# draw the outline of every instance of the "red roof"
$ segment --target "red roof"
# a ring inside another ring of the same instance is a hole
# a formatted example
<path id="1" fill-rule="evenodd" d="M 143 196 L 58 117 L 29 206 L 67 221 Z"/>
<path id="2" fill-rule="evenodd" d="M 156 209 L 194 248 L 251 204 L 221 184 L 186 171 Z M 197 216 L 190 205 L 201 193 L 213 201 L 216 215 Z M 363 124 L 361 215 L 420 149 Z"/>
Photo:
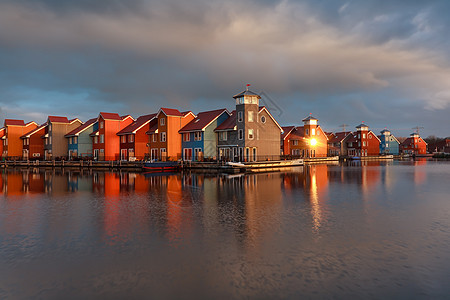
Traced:
<path id="1" fill-rule="evenodd" d="M 39 132 L 39 131 L 47 126 L 47 123 L 45 123 L 36 128 L 28 132 L 19 138 L 23 139 L 26 138 L 27 138 L 36 133 Z"/>
<path id="2" fill-rule="evenodd" d="M 13 125 L 20 126 L 25 126 L 25 124 L 23 120 L 9 119 L 5 119 L 4 122 L 4 126 L 9 126 Z"/>
<path id="3" fill-rule="evenodd" d="M 94 124 L 97 120 L 97 118 L 94 118 L 90 119 L 83 124 L 65 135 L 65 137 L 67 137 L 77 135 Z"/>
<path id="4" fill-rule="evenodd" d="M 122 120 L 122 116 L 121 118 L 118 113 L 114 113 L 100 112 L 100 114 L 102 117 L 102 118 L 106 120 L 106 119 L 111 120 Z"/>
<path id="5" fill-rule="evenodd" d="M 99 130 L 95 130 L 97 131 L 93 131 L 89 136 L 93 137 L 99 134 Z"/>
<path id="6" fill-rule="evenodd" d="M 158 124 L 157 119 L 155 123 L 155 121 L 152 121 L 150 125 L 150 129 L 145 133 L 147 134 L 151 134 L 155 133 L 158 128 Z"/>
<path id="7" fill-rule="evenodd" d="M 329 136 L 329 143 L 339 143 L 343 141 L 347 135 L 351 134 L 351 132 L 337 132 L 330 135 Z"/>
<path id="8" fill-rule="evenodd" d="M 180 130 L 179 129 L 179 133 L 184 132 L 198 131 L 202 130 L 208 125 L 216 119 L 223 113 L 228 111 L 225 109 L 220 109 L 216 110 L 208 111 L 198 113 L 197 117 L 187 124 Z"/>
<path id="9" fill-rule="evenodd" d="M 160 111 L 161 111 L 167 116 L 183 116 L 185 115 L 178 110 L 176 109 L 165 108 L 161 108 Z"/>
<path id="10" fill-rule="evenodd" d="M 136 121 L 135 121 L 128 126 L 123 129 L 116 134 L 118 135 L 131 134 L 149 122 L 154 118 L 156 117 L 156 114 L 148 114 L 150 115 L 146 115 L 138 117 Z"/>
<path id="11" fill-rule="evenodd" d="M 217 127 L 215 130 L 219 131 L 222 130 L 234 130 L 234 129 L 236 125 L 236 111 L 232 111 L 230 117 Z"/>
<path id="12" fill-rule="evenodd" d="M 70 123 L 67 117 L 55 116 L 49 116 L 48 119 L 51 123 Z"/>
<path id="13" fill-rule="evenodd" d="M 296 127 L 294 126 L 286 126 L 282 127 L 282 129 L 283 131 L 281 135 L 281 139 L 284 140 L 289 133 Z"/>

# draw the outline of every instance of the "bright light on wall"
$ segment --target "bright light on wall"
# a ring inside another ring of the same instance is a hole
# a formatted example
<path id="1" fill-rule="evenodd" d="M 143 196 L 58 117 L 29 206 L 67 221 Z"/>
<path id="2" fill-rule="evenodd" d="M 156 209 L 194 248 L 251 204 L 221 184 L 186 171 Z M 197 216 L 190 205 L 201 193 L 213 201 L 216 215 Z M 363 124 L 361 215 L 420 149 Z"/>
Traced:
<path id="1" fill-rule="evenodd" d="M 310 140 L 310 142 L 311 146 L 315 146 L 317 143 L 316 138 L 315 140 L 314 138 Z"/>

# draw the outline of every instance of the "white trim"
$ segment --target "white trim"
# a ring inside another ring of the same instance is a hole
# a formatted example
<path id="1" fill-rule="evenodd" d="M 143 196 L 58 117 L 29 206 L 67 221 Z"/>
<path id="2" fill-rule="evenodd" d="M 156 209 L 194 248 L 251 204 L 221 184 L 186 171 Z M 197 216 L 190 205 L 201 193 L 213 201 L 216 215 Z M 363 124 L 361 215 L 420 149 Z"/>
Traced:
<path id="1" fill-rule="evenodd" d="M 263 107 L 258 111 L 258 115 L 263 111 L 261 110 L 265 110 L 272 119 L 276 124 L 279 128 L 281 132 L 282 130 L 282 128 L 272 115 L 270 113 L 265 106 Z"/>

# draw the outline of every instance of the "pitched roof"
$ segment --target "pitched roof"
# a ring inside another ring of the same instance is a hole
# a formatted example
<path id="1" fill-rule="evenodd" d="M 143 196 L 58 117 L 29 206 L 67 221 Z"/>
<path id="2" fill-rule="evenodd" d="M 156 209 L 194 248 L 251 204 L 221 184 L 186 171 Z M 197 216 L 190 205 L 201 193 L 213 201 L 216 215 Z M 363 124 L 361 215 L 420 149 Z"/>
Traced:
<path id="1" fill-rule="evenodd" d="M 83 131 L 88 128 L 94 125 L 94 124 L 97 120 L 97 118 L 93 118 L 91 119 L 90 119 L 80 126 L 76 128 L 70 132 L 65 135 L 65 137 L 74 136 L 78 135 Z"/>
<path id="2" fill-rule="evenodd" d="M 308 121 L 311 120 L 319 120 L 311 115 L 308 116 L 308 117 L 302 120 L 302 122 Z"/>
<path id="3" fill-rule="evenodd" d="M 150 122 L 150 121 L 156 117 L 156 114 L 154 113 L 155 114 L 151 114 L 138 117 L 135 121 L 117 133 L 117 135 L 132 134 L 136 133 L 136 131 Z"/>
<path id="4" fill-rule="evenodd" d="M 70 123 L 67 117 L 55 116 L 48 116 L 48 121 L 50 121 L 52 123 Z"/>
<path id="5" fill-rule="evenodd" d="M 279 128 L 281 133 L 282 129 L 282 128 L 279 124 L 271 114 L 268 109 L 264 106 L 260 106 L 259 108 L 259 112 L 257 113 L 259 113 L 263 110 L 265 110 L 270 117 L 275 123 Z"/>
<path id="6" fill-rule="evenodd" d="M 340 143 L 352 132 L 337 132 L 329 136 L 329 142 L 332 143 Z"/>
<path id="7" fill-rule="evenodd" d="M 94 131 L 90 134 L 88 135 L 92 137 L 100 135 L 99 134 L 99 130 L 95 130 L 97 131 Z"/>
<path id="8" fill-rule="evenodd" d="M 288 135 L 290 140 L 300 140 L 305 139 L 304 135 L 305 137 L 304 127 L 302 126 L 298 127 L 295 127 L 294 130 L 293 129 L 289 135 Z"/>
<path id="9" fill-rule="evenodd" d="M 208 111 L 198 113 L 196 118 L 195 118 L 190 122 L 184 126 L 180 131 L 179 129 L 179 133 L 186 132 L 194 131 L 198 131 L 202 130 L 215 120 L 222 114 L 226 112 L 229 115 L 228 111 L 225 109 L 220 109 L 216 110 Z"/>
<path id="10" fill-rule="evenodd" d="M 45 123 L 32 130 L 28 132 L 20 137 L 21 139 L 28 138 L 32 135 L 38 132 L 42 129 L 46 127 L 47 125 L 48 127 L 47 123 Z"/>
<path id="11" fill-rule="evenodd" d="M 100 116 L 105 120 L 122 120 L 122 116 L 121 118 L 118 113 L 114 113 L 100 112 L 99 116 Z"/>
<path id="12" fill-rule="evenodd" d="M 214 130 L 216 131 L 221 131 L 234 130 L 234 129 L 236 126 L 236 110 L 232 111 L 229 118 L 227 119 Z"/>
<path id="13" fill-rule="evenodd" d="M 153 123 L 153 120 L 150 125 L 150 129 L 145 133 L 149 135 L 149 134 L 153 134 L 153 133 L 157 132 L 158 128 L 158 123 L 157 121 Z"/>
<path id="14" fill-rule="evenodd" d="M 363 128 L 364 127 L 365 128 L 369 128 L 369 126 L 365 125 L 367 124 L 362 123 L 359 125 L 355 127 L 358 128 Z"/>
<path id="15" fill-rule="evenodd" d="M 295 127 L 296 126 L 284 126 L 283 128 L 282 126 L 283 133 L 282 131 L 281 138 L 283 141 Z"/>
<path id="16" fill-rule="evenodd" d="M 10 119 L 5 119 L 4 122 L 4 126 L 12 126 L 10 125 L 17 126 L 25 126 L 24 120 Z"/>
<path id="17" fill-rule="evenodd" d="M 164 108 L 160 108 L 160 113 L 161 111 L 167 116 L 183 116 L 185 115 L 178 110 L 179 109 Z"/>
<path id="18" fill-rule="evenodd" d="M 235 96 L 232 97 L 234 98 L 238 98 L 244 96 L 257 96 L 258 98 L 262 98 L 259 95 L 247 89 L 240 93 L 235 95 Z"/>

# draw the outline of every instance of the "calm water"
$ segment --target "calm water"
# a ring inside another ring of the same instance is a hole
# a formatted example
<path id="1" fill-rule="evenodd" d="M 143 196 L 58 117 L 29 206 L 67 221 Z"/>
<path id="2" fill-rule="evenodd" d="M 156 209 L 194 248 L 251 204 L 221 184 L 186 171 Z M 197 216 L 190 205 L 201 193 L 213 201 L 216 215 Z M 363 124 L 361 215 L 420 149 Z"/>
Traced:
<path id="1" fill-rule="evenodd" d="M 207 298 L 219 299 L 240 298 L 359 298 L 422 299 L 450 297 L 450 162 L 417 161 L 413 162 L 374 162 L 345 165 L 320 165 L 300 167 L 287 172 L 237 176 L 193 174 L 186 173 L 160 176 L 131 173 L 85 172 L 40 170 L 10 171 L 2 174 L 0 204 L 0 298 L 42 298 L 46 299 L 95 298 Z"/>

